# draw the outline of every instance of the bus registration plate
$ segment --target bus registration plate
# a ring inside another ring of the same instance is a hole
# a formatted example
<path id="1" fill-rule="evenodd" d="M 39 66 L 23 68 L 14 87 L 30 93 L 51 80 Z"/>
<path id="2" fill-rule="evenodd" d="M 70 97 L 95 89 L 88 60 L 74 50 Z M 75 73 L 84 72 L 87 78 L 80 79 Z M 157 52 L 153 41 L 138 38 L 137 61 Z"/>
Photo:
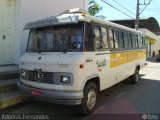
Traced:
<path id="1" fill-rule="evenodd" d="M 38 90 L 33 90 L 32 89 L 31 94 L 39 96 L 43 96 L 43 95 L 42 91 Z"/>

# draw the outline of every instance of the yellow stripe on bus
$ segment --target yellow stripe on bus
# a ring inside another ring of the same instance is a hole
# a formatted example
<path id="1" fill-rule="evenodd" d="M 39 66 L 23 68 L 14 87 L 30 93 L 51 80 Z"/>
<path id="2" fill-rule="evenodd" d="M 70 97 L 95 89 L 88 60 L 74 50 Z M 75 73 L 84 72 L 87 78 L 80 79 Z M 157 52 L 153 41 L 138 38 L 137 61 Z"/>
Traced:
<path id="1" fill-rule="evenodd" d="M 111 53 L 110 66 L 110 68 L 116 67 L 127 63 L 142 59 L 145 59 L 146 57 L 146 51 L 144 50 L 135 50 L 137 51 L 121 52 Z"/>

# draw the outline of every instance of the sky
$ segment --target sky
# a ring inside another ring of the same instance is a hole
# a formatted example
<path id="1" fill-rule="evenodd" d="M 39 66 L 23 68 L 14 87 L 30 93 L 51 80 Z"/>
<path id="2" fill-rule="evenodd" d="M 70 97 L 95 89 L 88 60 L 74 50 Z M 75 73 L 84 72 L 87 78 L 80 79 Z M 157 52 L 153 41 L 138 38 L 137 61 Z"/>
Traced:
<path id="1" fill-rule="evenodd" d="M 94 0 L 103 7 L 102 11 L 98 14 L 101 15 L 102 15 L 106 17 L 106 20 L 110 20 L 127 19 L 131 19 L 136 18 L 136 12 L 137 0 L 102 0 L 104 1 L 108 2 L 110 4 L 115 7 L 119 9 L 123 12 L 130 16 L 130 17 L 127 16 L 113 8 L 108 5 L 100 0 Z M 141 13 L 140 18 L 147 18 L 152 17 L 156 18 L 160 25 L 160 0 L 152 0 L 151 2 L 143 12 Z M 140 2 L 140 4 L 142 4 L 146 1 L 147 4 L 149 1 L 150 0 L 139 0 Z M 140 6 L 140 12 L 144 9 L 145 5 L 141 5 Z M 116 3 L 117 2 L 122 5 L 126 8 L 129 10 L 127 10 L 125 9 Z"/>

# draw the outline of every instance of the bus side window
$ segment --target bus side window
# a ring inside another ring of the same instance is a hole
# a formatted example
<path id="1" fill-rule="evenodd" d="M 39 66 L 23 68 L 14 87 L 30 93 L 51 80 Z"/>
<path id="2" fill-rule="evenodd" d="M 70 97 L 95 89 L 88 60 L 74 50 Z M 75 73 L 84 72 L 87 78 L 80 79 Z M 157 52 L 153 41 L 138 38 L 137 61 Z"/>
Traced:
<path id="1" fill-rule="evenodd" d="M 135 48 L 136 47 L 135 36 L 136 35 L 132 34 L 132 47 Z"/>
<path id="2" fill-rule="evenodd" d="M 113 30 L 114 38 L 114 42 L 115 48 L 123 48 L 124 46 L 123 37 L 123 33 L 120 31 Z"/>
<path id="3" fill-rule="evenodd" d="M 146 42 L 144 37 L 142 37 L 143 43 L 143 47 L 146 47 Z"/>
<path id="4" fill-rule="evenodd" d="M 128 33 L 124 33 L 124 40 L 125 48 L 131 48 L 132 46 L 132 41 L 131 43 L 132 38 L 131 40 L 131 35 Z"/>
<path id="5" fill-rule="evenodd" d="M 140 49 L 141 48 L 143 47 L 143 38 L 140 36 L 138 36 L 138 41 Z"/>
<path id="6" fill-rule="evenodd" d="M 138 48 L 139 47 L 138 42 L 138 35 L 135 36 L 136 48 Z"/>
<path id="7" fill-rule="evenodd" d="M 129 46 L 129 48 L 132 48 L 132 38 L 130 33 L 128 33 Z"/>
<path id="8" fill-rule="evenodd" d="M 114 43 L 113 30 L 110 29 L 109 32 L 109 40 L 110 48 L 114 48 Z"/>
<path id="9" fill-rule="evenodd" d="M 133 48 L 137 48 L 138 46 L 138 41 L 137 43 L 138 37 L 139 36 L 132 34 L 132 44 Z"/>
<path id="10" fill-rule="evenodd" d="M 94 47 L 93 46 L 93 42 L 92 29 L 92 25 L 90 23 L 86 23 L 85 28 L 85 33 L 84 46 L 84 51 L 93 51 Z"/>
<path id="11" fill-rule="evenodd" d="M 125 48 L 129 48 L 128 47 L 129 44 L 128 37 L 127 33 L 124 33 L 124 44 Z"/>
<path id="12" fill-rule="evenodd" d="M 102 46 L 102 48 L 105 49 L 109 48 L 108 47 L 107 35 L 107 31 L 106 28 L 102 27 L 100 29 L 100 35 L 102 42 L 101 40 L 102 44 L 101 42 Z"/>
<path id="13" fill-rule="evenodd" d="M 98 49 L 102 49 L 102 47 L 100 35 L 100 27 L 96 25 L 94 25 L 94 31 L 93 36 L 94 34 L 95 47 L 96 51 Z"/>
<path id="14" fill-rule="evenodd" d="M 119 48 L 124 48 L 124 41 L 123 36 L 123 32 L 119 32 Z"/>
<path id="15" fill-rule="evenodd" d="M 119 48 L 119 43 L 118 45 L 119 37 L 118 32 L 114 30 L 113 29 L 113 33 L 114 37 L 113 35 L 114 41 L 114 42 L 115 47 L 113 48 Z"/>
<path id="16" fill-rule="evenodd" d="M 97 50 L 104 50 L 108 48 L 107 36 L 107 32 L 106 28 L 95 25 L 94 28 L 94 34 L 95 48 Z"/>

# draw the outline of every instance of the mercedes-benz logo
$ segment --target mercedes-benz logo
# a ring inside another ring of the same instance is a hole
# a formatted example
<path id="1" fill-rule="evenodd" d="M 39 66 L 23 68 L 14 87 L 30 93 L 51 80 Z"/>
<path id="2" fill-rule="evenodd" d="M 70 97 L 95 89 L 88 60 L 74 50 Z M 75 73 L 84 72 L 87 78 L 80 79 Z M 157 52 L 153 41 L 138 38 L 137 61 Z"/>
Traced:
<path id="1" fill-rule="evenodd" d="M 37 70 L 35 75 L 35 79 L 40 82 L 43 78 L 43 74 L 42 74 L 41 70 Z"/>

